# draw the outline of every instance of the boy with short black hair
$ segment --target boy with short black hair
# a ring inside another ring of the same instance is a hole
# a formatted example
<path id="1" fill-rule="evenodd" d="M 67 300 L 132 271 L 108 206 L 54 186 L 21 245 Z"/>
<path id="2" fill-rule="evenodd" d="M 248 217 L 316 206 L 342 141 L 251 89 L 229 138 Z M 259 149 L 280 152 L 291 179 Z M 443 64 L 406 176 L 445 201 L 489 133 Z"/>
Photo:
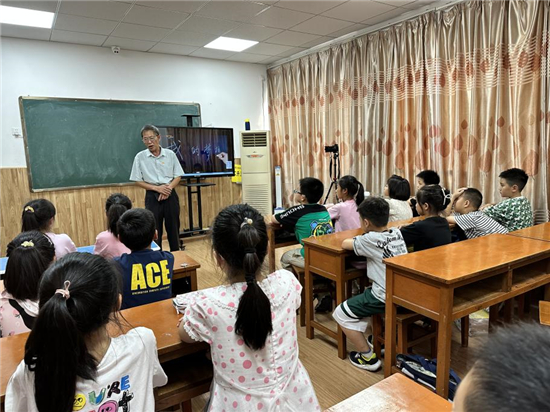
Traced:
<path id="1" fill-rule="evenodd" d="M 481 209 L 483 213 L 495 220 L 511 232 L 529 227 L 533 225 L 533 212 L 529 200 L 523 196 L 521 193 L 528 181 L 528 176 L 522 169 L 516 168 L 512 168 L 502 172 L 499 176 L 500 180 L 500 187 L 499 191 L 502 197 L 507 198 L 494 205 L 486 205 Z"/>
<path id="2" fill-rule="evenodd" d="M 453 411 L 458 412 L 497 412 L 541 411 L 548 410 L 548 394 L 550 390 L 550 375 L 547 360 L 550 356 L 550 327 L 533 323 L 522 323 L 500 329 L 490 335 L 474 365 L 461 382 L 454 398 Z"/>
<path id="3" fill-rule="evenodd" d="M 495 233 L 509 233 L 506 228 L 479 210 L 482 203 L 483 197 L 480 191 L 474 188 L 463 188 L 458 190 L 453 195 L 451 203 L 454 207 L 455 214 L 447 217 L 447 221 L 451 224 L 456 223 L 459 240 L 471 239 Z"/>
<path id="4" fill-rule="evenodd" d="M 423 170 L 416 175 L 417 179 L 417 191 L 422 187 L 425 185 L 440 184 L 440 178 L 436 171 L 430 170 Z"/>
<path id="5" fill-rule="evenodd" d="M 417 180 L 416 183 L 416 191 L 417 191 L 426 185 L 440 185 L 440 178 L 437 172 L 428 169 L 420 172 L 416 175 Z M 408 200 L 411 206 L 413 217 L 418 217 L 419 215 L 416 209 L 416 200 L 413 196 Z"/>
<path id="6" fill-rule="evenodd" d="M 121 309 L 129 308 L 167 299 L 172 297 L 172 277 L 174 262 L 174 257 L 171 252 L 161 251 L 153 251 L 150 247 L 152 241 L 157 240 L 157 233 L 155 219 L 153 213 L 146 209 L 135 208 L 127 211 L 121 216 L 117 224 L 120 241 L 133 252 L 129 254 L 123 254 L 114 260 L 119 263 L 122 270 L 123 282 L 123 299 Z"/>
<path id="7" fill-rule="evenodd" d="M 285 252 L 281 258 L 282 267 L 288 270 L 292 265 L 303 268 L 305 266 L 303 244 L 303 239 L 313 236 L 318 236 L 334 232 L 331 219 L 326 207 L 318 203 L 323 196 L 324 188 L 323 183 L 318 179 L 310 177 L 306 177 L 299 181 L 299 190 L 294 190 L 294 199 L 299 205 L 291 207 L 284 212 L 272 216 L 271 223 L 282 225 L 285 229 L 294 231 L 295 235 L 301 246 L 298 248 Z"/>
<path id="8" fill-rule="evenodd" d="M 361 294 L 348 299 L 337 307 L 333 313 L 333 317 L 340 326 L 346 335 L 359 351 L 350 351 L 349 358 L 350 362 L 356 367 L 374 372 L 382 365 L 364 335 L 368 325 L 368 318 L 375 314 L 385 313 L 385 304 L 386 266 L 382 259 L 389 258 L 407 253 L 407 247 L 399 228 L 387 228 L 389 217 L 389 205 L 384 199 L 377 197 L 367 197 L 358 208 L 364 234 L 351 239 L 345 239 L 341 247 L 348 250 L 353 250 L 356 254 L 367 258 L 367 275 L 372 282 L 372 288 L 368 288 Z"/>
<path id="9" fill-rule="evenodd" d="M 297 248 L 285 252 L 281 258 L 281 264 L 284 269 L 290 269 L 292 265 L 303 269 L 305 265 L 303 243 L 303 239 L 313 236 L 319 236 L 334 232 L 331 217 L 325 206 L 319 204 L 324 192 L 324 184 L 318 179 L 310 177 L 306 177 L 299 181 L 299 190 L 294 189 L 294 201 L 300 204 L 271 217 L 271 223 L 282 225 L 287 231 L 293 231 L 301 246 Z M 318 296 L 318 302 L 315 308 L 315 312 L 322 313 L 332 311 L 332 298 L 329 292 Z M 315 276 L 315 283 L 322 283 L 331 282 L 320 277 Z"/>

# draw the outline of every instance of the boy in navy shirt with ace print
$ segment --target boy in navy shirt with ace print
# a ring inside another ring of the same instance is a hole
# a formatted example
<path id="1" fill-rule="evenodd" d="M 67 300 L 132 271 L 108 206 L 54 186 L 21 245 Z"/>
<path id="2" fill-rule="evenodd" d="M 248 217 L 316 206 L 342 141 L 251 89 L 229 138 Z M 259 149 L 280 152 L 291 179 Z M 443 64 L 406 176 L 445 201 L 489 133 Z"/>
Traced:
<path id="1" fill-rule="evenodd" d="M 114 260 L 120 264 L 123 278 L 123 299 L 121 309 L 134 307 L 170 298 L 172 294 L 172 279 L 174 260 L 172 253 L 164 251 L 153 251 L 150 247 L 152 241 L 157 239 L 157 233 L 153 213 L 146 209 L 137 208 L 126 211 L 120 218 L 117 225 L 120 241 L 133 252 L 129 254 L 123 254 Z"/>

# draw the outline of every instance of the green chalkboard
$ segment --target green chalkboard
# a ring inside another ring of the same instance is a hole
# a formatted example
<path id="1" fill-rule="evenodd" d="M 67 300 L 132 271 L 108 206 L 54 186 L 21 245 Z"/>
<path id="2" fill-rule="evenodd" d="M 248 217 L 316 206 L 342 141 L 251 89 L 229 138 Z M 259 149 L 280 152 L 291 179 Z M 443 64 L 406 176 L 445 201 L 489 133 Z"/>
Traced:
<path id="1" fill-rule="evenodd" d="M 32 191 L 53 190 L 68 188 L 113 185 L 128 183 L 134 156 L 140 151 L 145 149 L 139 134 L 143 124 L 153 124 L 167 126 L 190 126 L 188 119 L 194 127 L 201 126 L 200 105 L 195 103 L 175 103 L 34 97 L 20 97 L 19 102 L 24 136 L 29 179 Z"/>

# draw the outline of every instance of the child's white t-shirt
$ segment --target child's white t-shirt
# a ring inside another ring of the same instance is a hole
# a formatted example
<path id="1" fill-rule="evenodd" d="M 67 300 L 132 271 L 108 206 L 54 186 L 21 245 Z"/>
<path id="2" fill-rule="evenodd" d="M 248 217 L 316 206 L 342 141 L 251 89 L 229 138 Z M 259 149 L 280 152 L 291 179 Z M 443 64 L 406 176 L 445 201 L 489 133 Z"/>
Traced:
<path id="1" fill-rule="evenodd" d="M 391 198 L 387 198 L 389 199 L 385 199 L 389 205 L 390 209 L 389 216 L 389 222 L 411 219 L 413 216 L 412 210 L 408 202 L 409 201 L 404 201 Z"/>
<path id="2" fill-rule="evenodd" d="M 386 284 L 386 266 L 382 259 L 389 258 L 405 254 L 407 254 L 407 247 L 401 232 L 398 228 L 391 228 L 382 232 L 371 231 L 354 238 L 353 247 L 356 255 L 367 257 L 367 276 L 372 282 L 372 293 L 380 301 L 385 303 L 386 292 L 385 288 Z"/>
<path id="3" fill-rule="evenodd" d="M 143 327 L 138 327 L 121 336 L 112 339 L 109 348 L 98 366 L 96 381 L 77 379 L 73 411 L 87 412 L 96 411 L 116 411 L 120 410 L 145 411 L 155 411 L 155 405 L 153 388 L 167 384 L 167 378 L 158 360 L 155 336 L 151 330 Z M 30 372 L 22 360 L 8 384 L 5 401 L 5 412 L 38 412 L 34 397 L 34 372 Z"/>

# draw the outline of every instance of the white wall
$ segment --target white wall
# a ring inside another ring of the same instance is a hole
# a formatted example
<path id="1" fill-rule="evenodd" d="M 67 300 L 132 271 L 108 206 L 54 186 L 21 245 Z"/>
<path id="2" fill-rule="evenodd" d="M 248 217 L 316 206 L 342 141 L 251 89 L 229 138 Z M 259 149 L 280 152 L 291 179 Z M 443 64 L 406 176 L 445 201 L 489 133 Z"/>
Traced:
<path id="1" fill-rule="evenodd" d="M 0 166 L 5 167 L 26 167 L 23 139 L 12 137 L 12 127 L 21 127 L 18 96 L 36 96 L 182 102 L 195 102 L 201 104 L 202 126 L 223 127 L 232 127 L 237 139 L 239 131 L 243 130 L 245 117 L 250 119 L 252 129 L 261 130 L 265 129 L 262 99 L 262 79 L 266 74 L 266 66 L 260 65 L 169 55 L 125 51 L 115 56 L 109 48 L 105 48 L 1 37 L 1 115 Z M 239 146 L 235 144 L 236 156 L 239 156 Z"/>

